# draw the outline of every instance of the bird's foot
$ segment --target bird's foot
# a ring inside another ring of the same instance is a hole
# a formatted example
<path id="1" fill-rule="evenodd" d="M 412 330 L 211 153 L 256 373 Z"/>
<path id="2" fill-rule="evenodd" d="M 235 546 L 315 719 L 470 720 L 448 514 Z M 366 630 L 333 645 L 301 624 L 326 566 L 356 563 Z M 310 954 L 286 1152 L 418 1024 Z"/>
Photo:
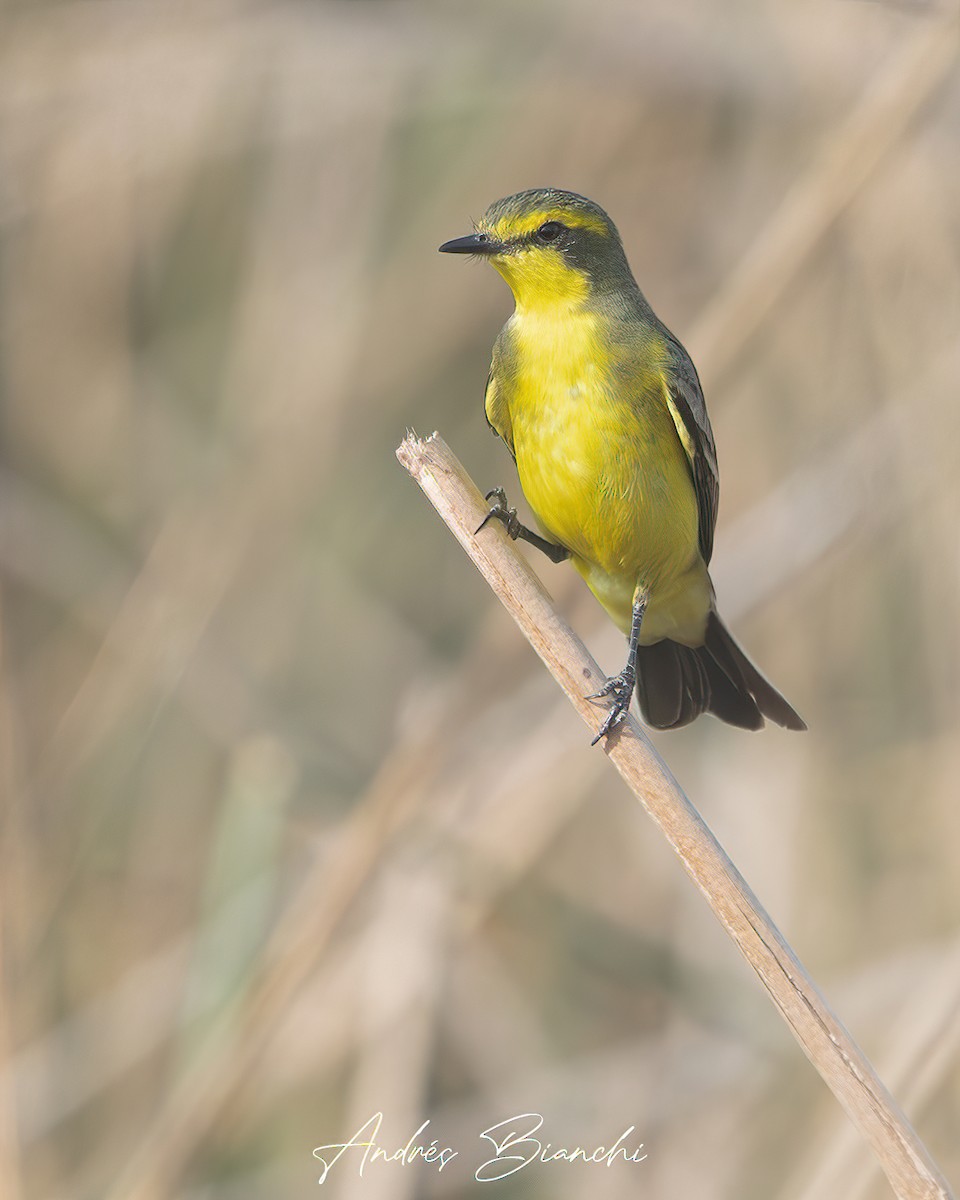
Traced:
<path id="1" fill-rule="evenodd" d="M 631 663 L 619 674 L 609 679 L 600 691 L 587 697 L 591 701 L 603 699 L 609 696 L 613 696 L 613 703 L 600 729 L 590 745 L 594 745 L 620 725 L 628 713 L 636 681 L 635 670 Z"/>
<path id="2" fill-rule="evenodd" d="M 556 564 L 568 559 L 571 553 L 566 547 L 549 541 L 540 535 L 530 530 L 519 521 L 516 509 L 509 507 L 506 495 L 503 489 L 498 487 L 488 492 L 484 498 L 489 501 L 494 498 L 495 502 L 476 531 L 476 537 L 492 518 L 498 520 L 503 524 L 508 536 L 515 541 L 521 539 L 538 549 Z"/>
<path id="3" fill-rule="evenodd" d="M 516 509 L 509 507 L 506 494 L 503 488 L 498 487 L 485 494 L 485 501 L 496 500 L 475 532 L 475 536 L 481 532 L 491 519 L 499 520 L 503 524 L 508 536 L 515 540 L 520 536 L 523 529 L 518 517 Z"/>

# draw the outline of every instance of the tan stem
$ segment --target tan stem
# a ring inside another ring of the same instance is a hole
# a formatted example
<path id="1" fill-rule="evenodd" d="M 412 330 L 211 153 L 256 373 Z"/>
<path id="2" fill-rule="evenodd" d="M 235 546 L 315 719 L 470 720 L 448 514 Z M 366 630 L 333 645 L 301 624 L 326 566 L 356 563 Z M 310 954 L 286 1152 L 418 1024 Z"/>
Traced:
<path id="1" fill-rule="evenodd" d="M 639 723 L 631 714 L 602 748 L 667 840 L 723 925 L 757 975 L 794 1036 L 870 1146 L 900 1200 L 947 1200 L 953 1193 L 911 1125 L 768 915 L 649 741 Z M 534 573 L 499 526 L 474 534 L 488 509 L 482 495 L 445 442 L 436 434 L 424 440 L 408 434 L 396 453 L 459 541 L 592 731 L 598 726 L 598 707 L 584 698 L 606 679 L 586 648 L 560 616 Z"/>

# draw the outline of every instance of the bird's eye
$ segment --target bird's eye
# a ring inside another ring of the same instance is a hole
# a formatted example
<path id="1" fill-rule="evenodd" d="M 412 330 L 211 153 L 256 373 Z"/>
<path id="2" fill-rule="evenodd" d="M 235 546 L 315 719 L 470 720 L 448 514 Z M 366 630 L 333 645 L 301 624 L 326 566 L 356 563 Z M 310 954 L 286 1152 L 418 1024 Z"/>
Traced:
<path id="1" fill-rule="evenodd" d="M 556 241 L 564 231 L 565 227 L 560 223 L 556 221 L 549 221 L 542 225 L 536 232 L 536 239 L 540 242 L 545 244 Z"/>

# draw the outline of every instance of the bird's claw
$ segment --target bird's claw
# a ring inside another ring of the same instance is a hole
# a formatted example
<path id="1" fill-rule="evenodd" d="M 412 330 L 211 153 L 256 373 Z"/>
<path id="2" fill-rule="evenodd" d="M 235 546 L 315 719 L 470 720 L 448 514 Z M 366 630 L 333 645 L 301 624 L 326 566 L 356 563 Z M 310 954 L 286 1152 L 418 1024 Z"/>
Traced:
<path id="1" fill-rule="evenodd" d="M 597 700 L 610 696 L 614 697 L 613 704 L 591 745 L 595 745 L 622 723 L 628 713 L 636 681 L 635 670 L 628 668 L 618 675 L 610 678 L 598 692 L 587 697 L 591 701 Z"/>
<path id="2" fill-rule="evenodd" d="M 485 500 L 495 499 L 496 503 L 492 506 L 475 532 L 475 536 L 480 533 L 491 519 L 499 520 L 503 525 L 508 536 L 513 540 L 517 540 L 521 527 L 516 509 L 509 507 L 505 491 L 499 487 L 490 490 L 485 496 Z"/>

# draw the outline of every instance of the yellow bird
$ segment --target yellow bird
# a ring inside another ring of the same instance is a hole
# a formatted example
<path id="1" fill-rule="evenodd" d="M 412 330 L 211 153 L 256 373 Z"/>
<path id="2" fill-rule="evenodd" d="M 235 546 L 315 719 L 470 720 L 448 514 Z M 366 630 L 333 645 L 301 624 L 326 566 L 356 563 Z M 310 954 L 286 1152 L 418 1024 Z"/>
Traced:
<path id="1" fill-rule="evenodd" d="M 766 717 L 789 729 L 805 730 L 804 721 L 746 657 L 718 616 L 709 570 L 718 506 L 718 473 L 714 440 L 696 370 L 682 345 L 658 319 L 633 278 L 616 226 L 598 205 L 572 192 L 549 188 L 526 191 L 493 203 L 468 236 L 446 242 L 439 251 L 486 257 L 510 285 L 516 308 L 496 340 L 485 396 L 486 419 L 513 454 L 524 493 L 544 536 L 523 527 L 500 488 L 487 495 L 496 501 L 485 520 L 500 519 L 511 537 L 527 540 L 557 562 L 569 559 L 630 642 L 626 666 L 593 699 L 610 696 L 613 704 L 594 741 L 599 741 L 625 718 L 635 687 L 644 719 L 656 728 L 679 728 L 706 711 L 733 725 L 758 730 Z"/>

